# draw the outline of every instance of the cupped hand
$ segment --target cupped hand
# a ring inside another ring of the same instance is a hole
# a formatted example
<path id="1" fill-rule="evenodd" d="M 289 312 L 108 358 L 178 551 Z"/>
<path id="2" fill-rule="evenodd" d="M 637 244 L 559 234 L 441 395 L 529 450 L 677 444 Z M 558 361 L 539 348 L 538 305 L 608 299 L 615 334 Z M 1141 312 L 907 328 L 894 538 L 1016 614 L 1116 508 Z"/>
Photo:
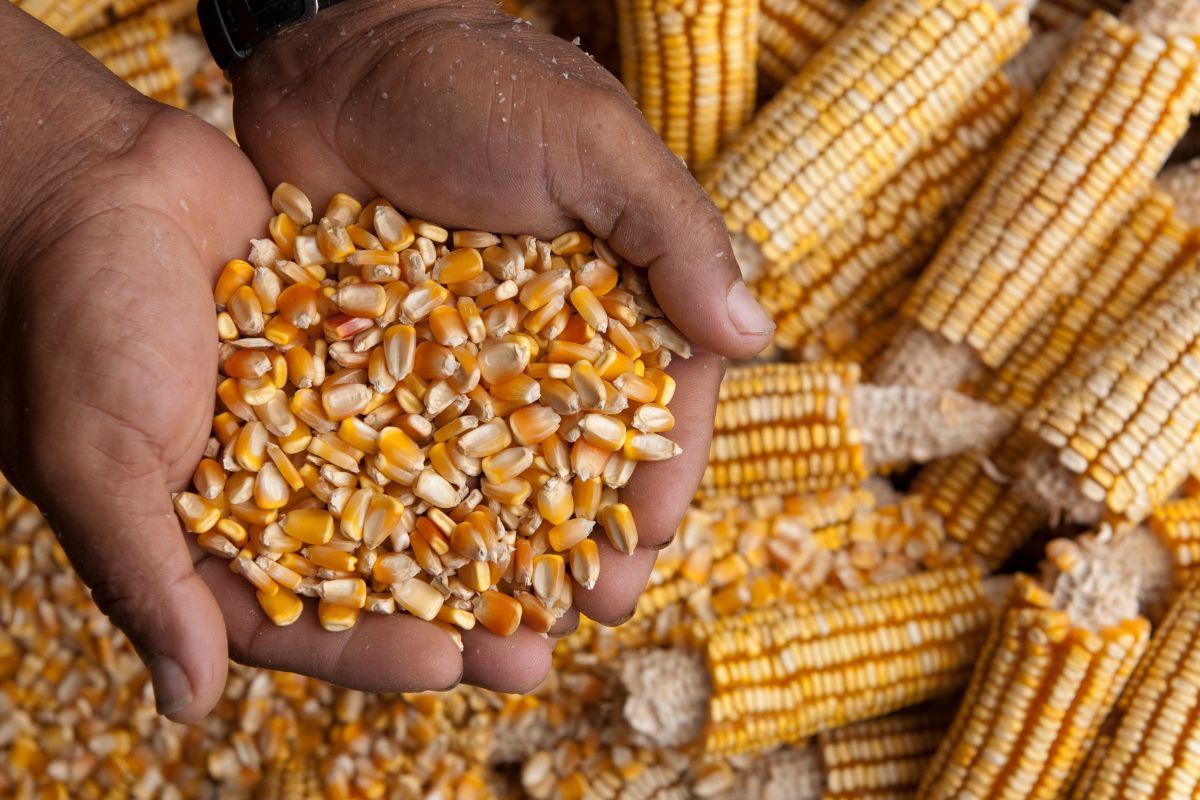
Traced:
<path id="1" fill-rule="evenodd" d="M 355 0 L 281 33 L 233 72 L 238 139 L 269 185 L 292 180 L 319 204 L 335 192 L 346 191 L 364 200 L 383 195 L 407 213 L 451 227 L 550 236 L 582 226 L 604 239 L 625 259 L 648 270 L 649 282 L 663 311 L 701 351 L 688 360 L 675 359 L 671 368 L 680 388 L 671 406 L 678 422 L 671 436 L 683 447 L 683 455 L 673 461 L 643 464 L 621 496 L 633 508 L 641 543 L 633 556 L 620 556 L 601 536 L 601 577 L 593 591 L 576 590 L 578 610 L 599 621 L 613 624 L 631 616 L 654 563 L 655 551 L 670 541 L 704 470 L 723 357 L 749 357 L 770 344 L 772 324 L 744 288 L 721 217 L 682 163 L 663 146 L 618 81 L 575 46 L 508 17 L 488 1 Z M 466 680 L 495 686 L 494 637 L 478 629 L 467 636 Z M 539 681 L 548 661 L 527 651 L 525 682 L 501 682 L 508 688 L 526 688 Z"/>
<path id="2" fill-rule="evenodd" d="M 0 108 L 16 94 L 47 98 L 27 137 L 15 122 L 0 148 L 0 326 L 0 467 L 17 488 L 40 506 L 101 609 L 126 633 L 150 669 L 159 710 L 179 721 L 197 720 L 221 697 L 229 655 L 244 663 L 300 672 L 353 688 L 390 692 L 448 688 L 461 678 L 464 661 L 449 635 L 412 617 L 367 615 L 349 633 L 326 633 L 312 607 L 291 627 L 277 629 L 263 614 L 248 583 L 230 571 L 227 561 L 205 554 L 182 529 L 172 509 L 171 493 L 186 488 L 211 432 L 217 364 L 217 335 L 211 290 L 225 260 L 246 255 L 249 239 L 263 235 L 271 210 L 266 190 L 249 160 L 222 134 L 190 115 L 142 99 L 80 50 L 10 5 L 0 5 L 0 66 L 36 55 L 50 65 L 31 81 L 0 85 Z M 494 669 L 481 682 L 522 689 L 547 666 L 540 638 L 523 630 L 510 640 L 492 642 Z"/>

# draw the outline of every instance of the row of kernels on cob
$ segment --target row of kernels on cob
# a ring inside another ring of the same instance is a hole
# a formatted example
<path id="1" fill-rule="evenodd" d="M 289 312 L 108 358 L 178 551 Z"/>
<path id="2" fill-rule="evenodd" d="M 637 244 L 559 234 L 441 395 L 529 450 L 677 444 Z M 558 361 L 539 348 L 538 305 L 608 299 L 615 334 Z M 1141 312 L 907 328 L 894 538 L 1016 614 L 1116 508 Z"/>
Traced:
<path id="1" fill-rule="evenodd" d="M 702 170 L 717 153 L 744 126 L 754 111 L 756 83 L 758 0 L 620 0 L 617 4 L 623 81 L 643 113 L 668 146 L 695 171 Z"/>
<path id="2" fill-rule="evenodd" d="M 788 269 L 750 282 L 751 289 L 777 321 L 776 345 L 794 353 L 820 334 L 833 319 L 857 320 L 878 299 L 922 267 L 951 221 L 953 212 L 969 194 L 987 167 L 991 154 L 1020 110 L 1020 97 L 1002 74 L 991 78 L 953 126 L 932 135 L 911 162 L 818 247 L 809 252 Z"/>
<path id="3" fill-rule="evenodd" d="M 991 609 L 978 570 L 965 566 L 938 570 L 844 594 L 789 603 L 695 626 L 692 642 L 702 659 L 685 649 L 646 651 L 638 675 L 656 666 L 671 684 L 655 683 L 653 715 L 641 711 L 652 698 L 643 686 L 626 700 L 626 714 L 634 728 L 657 741 L 681 743 L 701 737 L 709 753 L 732 753 L 756 750 L 798 740 L 824 730 L 879 715 L 956 691 L 966 682 L 972 659 L 990 623 Z"/>
<path id="4" fill-rule="evenodd" d="M 869 467 L 925 461 L 976 446 L 986 446 L 1006 425 L 997 410 L 951 392 L 929 392 L 911 387 L 877 387 L 859 383 L 860 371 L 855 365 L 828 363 L 806 364 L 784 363 L 731 368 L 721 385 L 708 466 L 701 483 L 700 494 L 750 496 L 814 491 L 856 485 L 867 477 Z"/>
<path id="5" fill-rule="evenodd" d="M 1024 9 L 1014 4 L 999 10 L 989 2 L 937 2 L 933 0 L 875 0 L 862 9 L 759 113 L 715 163 L 705 182 L 734 235 L 744 239 L 739 258 L 756 257 L 769 270 L 787 266 L 823 239 L 914 157 L 930 132 L 949 126 L 967 100 L 1019 46 L 1026 34 Z"/>
<path id="6" fill-rule="evenodd" d="M 986 176 L 911 295 L 905 312 L 916 324 L 935 335 L 942 350 L 965 345 L 986 366 L 997 367 L 1054 303 L 1057 295 L 1077 287 L 1081 271 L 1148 189 L 1200 104 L 1200 58 L 1195 40 L 1181 35 L 1167 36 L 1099 13 L 1087 24 L 1037 93 Z M 904 366 L 924 356 L 905 357 L 905 347 L 920 346 L 920 335 L 902 338 L 894 345 L 896 365 L 884 379 L 905 381 Z M 966 375 L 948 364 L 942 376 L 943 385 L 954 386 Z M 1182 2 L 1178 13 L 1185 16 L 1193 8 Z"/>

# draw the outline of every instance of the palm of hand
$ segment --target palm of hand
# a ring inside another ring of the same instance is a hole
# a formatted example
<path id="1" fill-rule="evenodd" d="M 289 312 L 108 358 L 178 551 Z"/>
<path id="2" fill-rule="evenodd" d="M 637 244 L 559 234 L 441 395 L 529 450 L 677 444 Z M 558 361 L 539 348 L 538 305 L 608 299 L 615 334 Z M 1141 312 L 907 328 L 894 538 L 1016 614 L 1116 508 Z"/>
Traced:
<path id="1" fill-rule="evenodd" d="M 365 199 L 385 195 L 404 211 L 452 227 L 551 236 L 584 225 L 634 263 L 650 266 L 649 278 L 666 313 L 699 344 L 737 356 L 755 352 L 762 343 L 731 347 L 718 329 L 726 317 L 723 300 L 728 273 L 703 274 L 688 248 L 677 247 L 683 237 L 706 258 L 726 256 L 725 268 L 734 268 L 722 222 L 681 163 L 667 152 L 616 80 L 575 46 L 499 14 L 490 2 L 433 8 L 394 17 L 391 8 L 364 4 L 286 33 L 234 75 L 240 141 L 269 184 L 291 179 L 316 200 L 344 190 Z M 684 456 L 671 462 L 643 465 L 621 495 L 634 511 L 643 545 L 630 557 L 621 556 L 600 536 L 601 578 L 594 590 L 575 589 L 578 610 L 609 624 L 629 617 L 653 565 L 656 549 L 670 541 L 706 462 L 721 361 L 707 353 L 671 365 L 681 389 L 671 407 L 678 422 L 671 436 L 683 446 Z M 483 632 L 470 638 L 465 667 L 468 681 L 511 690 L 528 686 Z M 707 308 L 713 297 L 680 283 L 713 280 L 719 311 Z"/>

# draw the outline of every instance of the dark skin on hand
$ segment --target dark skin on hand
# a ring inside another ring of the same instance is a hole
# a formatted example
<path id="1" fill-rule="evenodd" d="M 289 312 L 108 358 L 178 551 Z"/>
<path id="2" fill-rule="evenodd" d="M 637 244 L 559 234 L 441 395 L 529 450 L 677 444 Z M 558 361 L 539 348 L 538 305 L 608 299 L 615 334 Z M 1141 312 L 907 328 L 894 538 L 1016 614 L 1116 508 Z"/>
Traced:
<path id="1" fill-rule="evenodd" d="M 276 628 L 260 610 L 250 586 L 181 531 L 169 495 L 186 487 L 210 433 L 217 359 L 211 288 L 226 259 L 245 256 L 248 240 L 261 236 L 271 211 L 266 187 L 288 179 L 307 192 L 318 209 L 337 190 L 365 199 L 384 195 L 407 213 L 453 227 L 543 236 L 585 226 L 633 264 L 645 267 L 661 308 L 700 351 L 670 366 L 679 388 L 672 405 L 682 457 L 643 465 L 622 493 L 638 524 L 641 544 L 632 556 L 621 556 L 600 537 L 601 577 L 594 590 L 575 592 L 578 612 L 612 625 L 631 616 L 659 549 L 669 542 L 704 469 L 723 357 L 750 357 L 770 343 L 770 322 L 744 290 L 720 216 L 681 163 L 649 128 L 620 84 L 577 47 L 517 23 L 486 0 L 453 3 L 352 0 L 276 36 L 233 72 L 239 149 L 206 123 L 138 96 L 79 49 L 7 3 L 0 5 L 0 109 L 15 109 L 0 116 L 0 365 L 0 469 L 44 512 L 101 609 L 127 634 L 149 667 L 160 711 L 181 723 L 201 719 L 221 697 L 229 656 L 242 663 L 293 671 L 364 691 L 391 692 L 450 688 L 460 681 L 503 691 L 531 691 L 547 674 L 553 642 L 523 629 L 505 639 L 478 628 L 465 633 L 462 654 L 444 632 L 412 617 L 364 614 L 349 633 L 324 632 L 312 607 L 292 627 Z M 572 611 L 554 632 L 567 633 L 579 618 Z"/>

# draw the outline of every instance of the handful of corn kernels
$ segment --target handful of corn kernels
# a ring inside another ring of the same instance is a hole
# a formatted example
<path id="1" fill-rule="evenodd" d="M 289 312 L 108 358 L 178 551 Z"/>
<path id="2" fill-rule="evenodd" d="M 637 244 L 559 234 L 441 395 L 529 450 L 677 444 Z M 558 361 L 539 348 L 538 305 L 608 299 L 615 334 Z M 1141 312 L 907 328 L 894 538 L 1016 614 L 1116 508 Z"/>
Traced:
<path id="1" fill-rule="evenodd" d="M 364 205 L 344 193 L 335 196 L 317 223 L 306 195 L 285 182 L 274 191 L 270 239 L 254 240 L 249 259 L 228 262 L 215 287 L 220 371 L 212 440 L 194 475 L 194 490 L 174 497 L 178 515 L 206 551 L 223 558 L 256 589 L 258 601 L 275 624 L 290 625 L 303 613 L 302 595 L 317 598 L 320 624 L 332 631 L 353 627 L 361 611 L 410 614 L 456 631 L 480 623 L 497 635 L 511 635 L 520 624 L 544 634 L 573 603 L 573 586 L 594 587 L 599 574 L 599 530 L 619 553 L 631 554 L 639 538 L 630 510 L 617 497 L 640 461 L 669 459 L 681 451 L 669 438 L 674 381 L 665 371 L 673 354 L 688 357 L 688 344 L 653 305 L 642 272 L 620 261 L 604 241 L 573 231 L 546 242 L 531 237 L 455 231 L 404 216 L 382 198 Z"/>

